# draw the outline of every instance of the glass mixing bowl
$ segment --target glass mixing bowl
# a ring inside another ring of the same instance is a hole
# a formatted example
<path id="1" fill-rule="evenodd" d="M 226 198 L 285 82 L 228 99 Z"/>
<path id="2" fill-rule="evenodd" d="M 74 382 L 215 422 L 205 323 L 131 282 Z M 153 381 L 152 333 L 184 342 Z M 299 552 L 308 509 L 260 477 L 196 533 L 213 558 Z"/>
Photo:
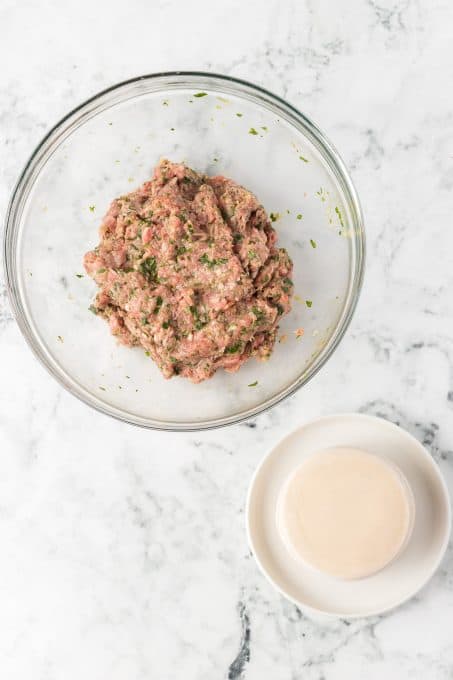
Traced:
<path id="1" fill-rule="evenodd" d="M 149 75 L 118 84 L 77 107 L 53 128 L 31 156 L 15 188 L 8 211 L 5 236 L 5 265 L 10 298 L 20 329 L 40 361 L 67 390 L 97 410 L 127 422 L 151 428 L 175 430 L 196 430 L 224 425 L 252 417 L 282 400 L 307 382 L 321 368 L 342 338 L 354 311 L 361 285 L 364 265 L 364 234 L 359 200 L 344 165 L 333 146 L 309 119 L 280 98 L 248 82 L 214 74 L 177 72 Z M 150 177 L 154 165 L 164 156 L 210 174 L 225 174 L 254 192 L 274 219 L 280 246 L 286 247 L 294 263 L 295 298 L 292 312 L 283 319 L 274 353 L 265 364 L 252 359 L 234 375 L 220 371 L 210 380 L 196 385 L 181 377 L 166 381 L 142 350 L 119 347 L 104 321 L 87 311 L 97 287 L 83 272 L 82 255 L 97 244 L 99 223 L 112 198 L 130 191 Z M 304 328 L 303 336 L 294 331 Z"/>

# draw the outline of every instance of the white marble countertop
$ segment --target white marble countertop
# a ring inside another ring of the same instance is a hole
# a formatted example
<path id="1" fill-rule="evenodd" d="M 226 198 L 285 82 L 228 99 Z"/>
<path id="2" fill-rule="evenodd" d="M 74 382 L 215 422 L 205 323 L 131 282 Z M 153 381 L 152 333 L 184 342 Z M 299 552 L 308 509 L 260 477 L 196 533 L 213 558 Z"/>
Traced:
<path id="1" fill-rule="evenodd" d="M 0 289 L 1 388 L 0 395 L 0 675 L 7 680 L 140 680 L 145 678 L 199 680 L 352 680 L 452 679 L 453 553 L 450 549 L 438 573 L 418 597 L 387 616 L 367 620 L 326 622 L 312 620 L 273 591 L 258 571 L 247 547 L 244 529 L 244 499 L 251 473 L 266 449 L 299 423 L 320 414 L 354 410 L 381 415 L 404 426 L 430 448 L 453 491 L 453 313 L 452 309 L 453 63 L 453 5 L 445 0 L 366 0 L 343 4 L 290 0 L 193 2 L 131 0 L 126 3 L 42 0 L 0 3 L 0 212 L 3 217 L 10 191 L 22 165 L 45 131 L 69 109 L 102 88 L 137 74 L 170 69 L 206 69 L 250 79 L 285 97 L 312 117 L 336 144 L 352 172 L 364 208 L 368 239 L 367 277 L 358 311 L 340 348 L 316 378 L 298 394 L 255 421 L 209 433 L 181 435 L 143 431 L 100 416 L 63 391 L 35 361 L 12 319 L 3 284 Z"/>

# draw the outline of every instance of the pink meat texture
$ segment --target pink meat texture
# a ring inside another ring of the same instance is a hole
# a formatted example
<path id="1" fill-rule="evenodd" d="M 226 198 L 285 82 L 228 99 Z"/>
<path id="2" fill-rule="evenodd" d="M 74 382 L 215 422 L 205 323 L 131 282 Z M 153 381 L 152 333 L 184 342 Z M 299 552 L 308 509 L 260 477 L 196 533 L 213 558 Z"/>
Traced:
<path id="1" fill-rule="evenodd" d="M 187 167 L 164 159 L 156 167 L 153 178 L 136 190 L 113 201 L 101 224 L 99 245 L 84 256 L 85 270 L 100 287 L 91 310 L 106 319 L 114 336 L 124 345 L 142 347 L 154 360 L 167 379 L 177 374 L 197 383 L 209 378 L 220 368 L 232 373 L 251 357 L 267 360 L 273 349 L 280 319 L 290 311 L 293 290 L 291 261 L 285 249 L 276 247 L 277 235 L 263 207 L 251 192 L 224 176 L 207 177 Z"/>

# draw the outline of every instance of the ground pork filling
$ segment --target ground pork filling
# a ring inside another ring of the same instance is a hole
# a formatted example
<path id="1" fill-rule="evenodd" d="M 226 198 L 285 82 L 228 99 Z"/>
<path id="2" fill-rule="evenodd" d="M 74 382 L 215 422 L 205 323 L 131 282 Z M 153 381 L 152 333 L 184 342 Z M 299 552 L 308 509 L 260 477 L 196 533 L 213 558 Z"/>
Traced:
<path id="1" fill-rule="evenodd" d="M 253 194 L 233 181 L 221 176 L 208 177 L 197 173 L 184 165 L 162 160 L 155 170 L 153 178 L 134 191 L 113 201 L 100 226 L 100 244 L 84 256 L 85 271 L 97 282 L 99 290 L 91 310 L 108 321 L 112 334 L 126 346 L 140 346 L 155 361 L 166 378 L 179 374 L 197 383 L 209 378 L 220 368 L 233 373 L 252 356 L 266 360 L 272 352 L 280 319 L 290 310 L 293 285 L 291 278 L 292 263 L 285 249 L 275 247 L 277 236 L 264 209 Z"/>

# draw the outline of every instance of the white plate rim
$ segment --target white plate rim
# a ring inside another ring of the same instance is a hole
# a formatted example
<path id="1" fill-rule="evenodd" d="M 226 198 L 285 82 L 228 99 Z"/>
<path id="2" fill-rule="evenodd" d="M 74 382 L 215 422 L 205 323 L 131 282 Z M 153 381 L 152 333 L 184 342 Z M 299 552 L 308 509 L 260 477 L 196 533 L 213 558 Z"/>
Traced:
<path id="1" fill-rule="evenodd" d="M 317 616 L 321 616 L 333 619 L 356 619 L 381 615 L 392 611 L 411 599 L 421 591 L 429 582 L 439 567 L 445 555 L 451 534 L 452 512 L 450 497 L 447 485 L 438 465 L 425 446 L 415 437 L 405 429 L 381 417 L 363 413 L 348 412 L 325 415 L 309 420 L 293 429 L 287 434 L 276 442 L 272 446 L 264 455 L 257 466 L 252 476 L 248 487 L 245 506 L 245 526 L 248 544 L 260 572 L 279 594 L 302 610 Z M 345 615 L 314 607 L 298 600 L 289 594 L 268 574 L 255 549 L 253 537 L 250 527 L 250 508 L 252 492 L 259 474 L 263 467 L 274 451 L 297 433 L 312 425 L 337 419 L 347 419 L 349 418 L 360 418 L 403 433 L 427 460 L 439 482 L 446 510 L 446 529 L 444 537 L 436 558 L 426 576 L 414 590 L 389 606 L 376 609 L 366 613 L 353 611 Z"/>

